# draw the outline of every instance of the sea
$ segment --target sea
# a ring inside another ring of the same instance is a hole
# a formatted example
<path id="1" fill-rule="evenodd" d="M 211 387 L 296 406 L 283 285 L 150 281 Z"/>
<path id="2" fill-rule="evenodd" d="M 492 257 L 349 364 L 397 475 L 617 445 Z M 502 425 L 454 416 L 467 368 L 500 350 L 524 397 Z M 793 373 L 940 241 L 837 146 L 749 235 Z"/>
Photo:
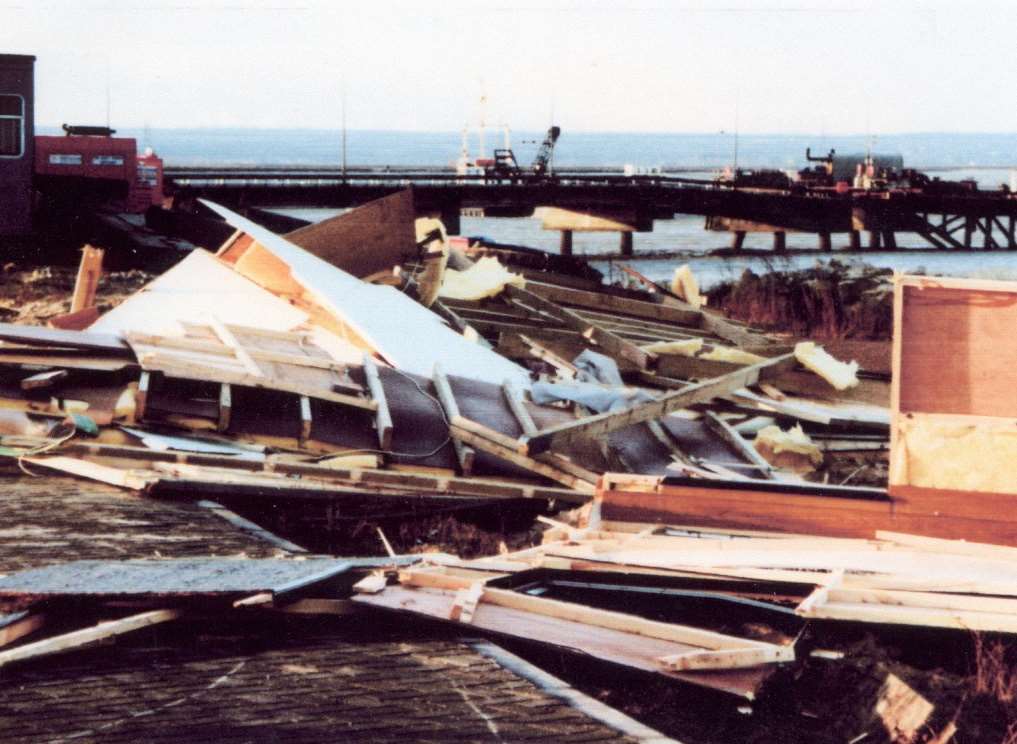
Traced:
<path id="1" fill-rule="evenodd" d="M 815 155 L 834 149 L 839 153 L 900 154 L 905 164 L 946 180 L 975 179 L 982 189 L 998 189 L 1003 183 L 1017 193 L 1017 133 L 928 133 L 842 136 L 790 134 L 678 133 L 613 133 L 571 132 L 565 129 L 554 151 L 554 164 L 560 167 L 657 168 L 691 177 L 713 178 L 725 167 L 797 170 L 806 167 L 806 147 Z M 1017 280 L 1017 251 L 984 251 L 960 252 L 930 249 L 918 235 L 904 233 L 897 235 L 899 250 L 858 253 L 837 252 L 846 248 L 847 235 L 834 235 L 834 253 L 818 254 L 816 235 L 788 233 L 786 255 L 771 254 L 772 236 L 765 234 L 748 235 L 744 247 L 759 252 L 723 258 L 709 253 L 731 245 L 728 233 L 705 231 L 703 217 L 679 216 L 654 222 L 653 231 L 635 234 L 635 257 L 623 261 L 654 280 L 668 281 L 677 267 L 689 263 L 704 288 L 739 277 L 746 270 L 762 272 L 805 268 L 834 259 L 848 264 L 860 262 L 901 271 Z M 343 135 L 339 130 L 283 129 L 193 129 L 130 128 L 118 130 L 118 136 L 135 136 L 141 149 L 150 147 L 170 165 L 337 165 L 342 161 Z M 461 132 L 430 132 L 349 130 L 344 140 L 347 166 L 441 166 L 453 164 L 463 146 Z M 559 233 L 542 229 L 539 218 L 462 217 L 461 234 L 557 252 Z M 618 251 L 619 235 L 603 233 L 575 233 L 574 253 L 586 256 L 612 280 L 623 277 L 616 260 L 601 257 Z M 533 160 L 544 132 L 511 132 L 510 143 L 523 166 Z M 338 211 L 280 208 L 281 212 L 315 222 Z M 485 147 L 503 146 L 503 131 L 487 131 Z M 480 144 L 474 132 L 467 142 L 472 155 L 476 156 Z M 653 256 L 664 251 L 669 257 Z"/>

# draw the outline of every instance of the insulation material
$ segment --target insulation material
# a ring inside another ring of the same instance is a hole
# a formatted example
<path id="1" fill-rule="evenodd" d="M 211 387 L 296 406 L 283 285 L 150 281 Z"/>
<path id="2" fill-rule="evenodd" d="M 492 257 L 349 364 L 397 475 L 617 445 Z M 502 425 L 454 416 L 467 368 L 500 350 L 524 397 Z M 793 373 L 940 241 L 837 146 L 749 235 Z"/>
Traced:
<path id="1" fill-rule="evenodd" d="M 857 375 L 859 364 L 855 361 L 848 363 L 839 361 L 813 342 L 806 341 L 796 344 L 794 354 L 799 363 L 824 379 L 840 392 L 857 386 L 859 382 Z"/>
<path id="2" fill-rule="evenodd" d="M 698 283 L 691 269 L 686 263 L 675 270 L 671 285 L 671 290 L 673 294 L 689 303 L 694 309 L 699 309 L 706 304 L 705 298 L 701 295 Z"/>
<path id="3" fill-rule="evenodd" d="M 439 296 L 446 299 L 461 300 L 479 300 L 495 296 L 502 292 L 507 285 L 523 288 L 525 284 L 523 276 L 509 271 L 492 256 L 481 257 L 472 267 L 464 271 L 446 270 Z"/>
<path id="4" fill-rule="evenodd" d="M 374 351 L 398 369 L 430 378 L 436 363 L 440 363 L 448 374 L 477 379 L 500 384 L 508 378 L 525 387 L 529 386 L 529 374 L 525 369 L 490 350 L 470 342 L 444 324 L 437 316 L 395 288 L 368 284 L 313 255 L 264 228 L 223 207 L 203 200 L 204 204 L 221 216 L 230 224 L 244 232 L 291 273 L 291 281 L 303 289 L 302 297 L 349 329 Z M 406 343 L 411 338 L 417 343 Z"/>
<path id="5" fill-rule="evenodd" d="M 906 470 L 906 483 L 911 486 L 976 492 L 1017 493 L 1017 429 L 1011 420 L 989 421 L 977 424 L 954 422 L 938 417 L 917 415 L 899 420 L 900 444 L 905 453 L 903 465 Z"/>
<path id="6" fill-rule="evenodd" d="M 663 341 L 650 344 L 642 347 L 644 351 L 650 352 L 656 354 L 670 354 L 691 357 L 697 356 L 703 348 L 704 342 L 702 338 L 692 338 L 679 341 Z"/>
<path id="7" fill-rule="evenodd" d="M 703 352 L 704 342 L 703 338 L 693 338 L 679 341 L 665 341 L 653 343 L 642 347 L 646 351 L 656 354 L 663 354 L 678 355 L 712 361 L 724 362 L 741 365 L 752 365 L 765 361 L 764 357 L 732 347 L 716 345 L 712 345 L 708 351 Z"/>
<path id="8" fill-rule="evenodd" d="M 699 358 L 710 361 L 724 362 L 746 366 L 760 363 L 765 361 L 764 357 L 732 347 L 714 345 L 708 352 L 700 354 Z"/>
<path id="9" fill-rule="evenodd" d="M 754 449 L 775 467 L 799 473 L 813 472 L 823 461 L 823 455 L 821 450 L 802 429 L 801 425 L 797 425 L 786 431 L 775 425 L 765 427 L 758 432 L 754 441 Z"/>
<path id="10" fill-rule="evenodd" d="M 430 307 L 438 297 L 444 281 L 449 255 L 447 235 L 443 223 L 436 218 L 422 217 L 415 220 L 416 241 L 418 245 L 427 240 L 423 250 L 424 268 L 415 277 L 418 287 L 418 300 L 426 307 Z M 432 236 L 428 241 L 428 235 Z"/>

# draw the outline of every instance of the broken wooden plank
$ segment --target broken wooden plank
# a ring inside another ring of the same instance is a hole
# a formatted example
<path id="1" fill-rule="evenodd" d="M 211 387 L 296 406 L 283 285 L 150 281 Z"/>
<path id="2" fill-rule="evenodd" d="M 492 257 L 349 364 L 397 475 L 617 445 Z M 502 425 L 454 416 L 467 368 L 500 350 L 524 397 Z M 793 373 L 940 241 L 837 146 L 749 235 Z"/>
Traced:
<path id="1" fill-rule="evenodd" d="M 449 424 L 449 430 L 455 452 L 462 474 L 468 476 L 472 471 L 476 454 L 474 449 L 464 442 L 453 429 L 452 422 L 461 417 L 448 379 L 442 370 L 440 364 L 436 364 L 433 373 L 433 380 L 438 398 Z"/>
<path id="2" fill-rule="evenodd" d="M 741 456 L 753 464 L 765 479 L 775 479 L 772 467 L 768 461 L 764 458 L 731 426 L 713 411 L 705 411 L 703 420 L 706 426 L 734 449 Z"/>
<path id="3" fill-rule="evenodd" d="M 762 647 L 729 648 L 713 650 L 695 651 L 658 658 L 662 667 L 672 671 L 716 670 L 749 668 L 774 663 L 793 661 L 795 657 L 794 646 L 781 646 L 776 644 L 768 648 Z"/>
<path id="4" fill-rule="evenodd" d="M 522 304 L 540 312 L 546 313 L 568 326 L 576 330 L 603 349 L 609 355 L 628 360 L 641 369 L 650 369 L 656 361 L 656 355 L 623 338 L 599 324 L 591 321 L 564 307 L 535 293 L 508 284 L 505 291 L 512 302 Z"/>
<path id="5" fill-rule="evenodd" d="M 454 437 L 481 450 L 562 484 L 574 490 L 589 493 L 594 490 L 592 483 L 579 478 L 557 467 L 538 461 L 519 452 L 519 441 L 509 437 L 463 417 L 459 416 L 449 425 Z"/>
<path id="6" fill-rule="evenodd" d="M 94 247 L 90 245 L 85 245 L 82 250 L 82 254 L 71 301 L 70 312 L 72 314 L 94 306 L 97 287 L 102 273 L 103 249 Z"/>
<path id="7" fill-rule="evenodd" d="M 572 422 L 568 422 L 542 430 L 535 435 L 522 437 L 523 453 L 538 453 L 546 451 L 555 445 L 562 444 L 581 438 L 602 435 L 635 424 L 657 419 L 669 413 L 731 393 L 741 388 L 755 384 L 764 379 L 770 379 L 793 367 L 797 363 L 793 354 L 787 354 L 736 370 L 726 375 L 694 384 L 666 393 L 654 401 L 634 405 L 617 412 L 605 412 Z"/>
<path id="8" fill-rule="evenodd" d="M 152 479 L 137 475 L 127 470 L 107 466 L 85 460 L 62 456 L 45 456 L 43 457 L 26 457 L 21 460 L 30 464 L 55 470 L 64 473 L 134 490 L 142 490 L 150 483 Z"/>
<path id="9" fill-rule="evenodd" d="M 698 328 L 701 323 L 703 313 L 690 307 L 686 308 L 663 305 L 651 302 L 620 297 L 606 293 L 574 289 L 528 280 L 526 285 L 530 292 L 559 303 L 598 310 L 610 310 L 635 317 L 683 325 Z"/>
<path id="10" fill-rule="evenodd" d="M 522 430 L 524 435 L 532 435 L 537 433 L 538 429 L 523 401 L 523 392 L 510 380 L 506 380 L 503 384 L 502 388 L 503 394 L 510 410 Z"/>
<path id="11" fill-rule="evenodd" d="M 0 669 L 13 663 L 83 648 L 105 640 L 149 626 L 174 620 L 182 616 L 183 612 L 177 609 L 162 609 L 146 612 L 111 621 L 102 622 L 93 627 L 83 629 L 38 641 L 0 652 Z"/>
<path id="12" fill-rule="evenodd" d="M 384 451 L 390 451 L 393 432 L 393 424 L 384 388 L 382 384 L 377 366 L 371 354 L 365 353 L 363 360 L 363 369 L 371 399 L 378 405 L 375 414 L 375 423 L 380 449 Z"/>
<path id="13" fill-rule="evenodd" d="M 559 377 L 567 379 L 573 379 L 578 372 L 577 368 L 565 359 L 547 347 L 524 334 L 518 332 L 517 336 L 528 349 L 530 354 L 536 358 L 547 363 L 555 369 Z"/>

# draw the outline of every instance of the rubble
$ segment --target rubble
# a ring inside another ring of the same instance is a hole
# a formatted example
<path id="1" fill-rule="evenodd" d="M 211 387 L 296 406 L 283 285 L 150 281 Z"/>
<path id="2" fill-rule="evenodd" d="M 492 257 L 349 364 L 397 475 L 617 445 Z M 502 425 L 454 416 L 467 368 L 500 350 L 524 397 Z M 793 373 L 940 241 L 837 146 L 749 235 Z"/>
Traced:
<path id="1" fill-rule="evenodd" d="M 430 633 L 493 637 L 526 651 L 604 665 L 680 695 L 718 695 L 717 708 L 766 707 L 789 678 L 841 662 L 838 653 L 811 655 L 839 632 L 914 628 L 953 641 L 967 632 L 1015 634 L 1017 533 L 1006 509 L 1006 478 L 972 481 L 950 475 L 975 466 L 952 456 L 943 425 L 964 426 L 993 443 L 1013 412 L 997 393 L 1013 371 L 993 336 L 1009 322 L 1011 286 L 898 278 L 894 366 L 853 360 L 832 343 L 833 357 L 809 341 L 795 346 L 639 278 L 644 290 L 606 287 L 593 279 L 527 269 L 514 274 L 490 255 L 475 263 L 439 226 L 417 220 L 411 194 L 402 194 L 282 237 L 213 203 L 208 206 L 236 230 L 216 251 L 199 249 L 113 305 L 103 293 L 115 279 L 84 260 L 75 292 L 67 275 L 59 315 L 92 311 L 87 327 L 0 324 L 0 459 L 12 496 L 4 533 L 14 551 L 0 562 L 0 669 L 20 676 L 38 658 L 103 643 L 140 643 L 146 632 L 194 635 L 193 623 L 216 622 L 259 636 L 283 615 L 388 626 L 406 640 Z M 952 736 L 937 696 L 884 669 L 851 732 L 912 742 Z M 291 668 L 312 668 L 322 643 L 357 643 L 347 631 L 320 633 L 304 629 L 311 651 L 295 656 Z M 482 292 L 451 291 L 452 284 L 471 272 L 485 274 Z M 43 517 L 17 505 L 43 487 Z M 827 332 L 848 333 L 837 310 L 821 322 Z M 950 356 L 932 373 L 926 358 L 942 347 Z M 934 446 L 922 448 L 915 432 L 925 421 Z M 986 453 L 991 475 L 1004 468 Z M 889 487 L 882 481 L 889 450 Z"/>

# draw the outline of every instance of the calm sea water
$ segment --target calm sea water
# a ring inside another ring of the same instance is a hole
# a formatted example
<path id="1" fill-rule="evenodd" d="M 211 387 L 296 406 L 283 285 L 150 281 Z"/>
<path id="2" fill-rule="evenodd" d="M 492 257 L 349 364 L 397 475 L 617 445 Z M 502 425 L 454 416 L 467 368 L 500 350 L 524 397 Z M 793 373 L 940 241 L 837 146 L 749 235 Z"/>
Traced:
<path id="1" fill-rule="evenodd" d="M 934 171 L 944 179 L 975 178 L 984 189 L 1008 183 L 1017 191 L 1017 134 L 964 134 L 922 133 L 879 136 L 874 139 L 863 136 L 743 135 L 738 138 L 738 163 L 741 167 L 795 169 L 805 167 L 805 148 L 821 154 L 834 147 L 840 153 L 872 151 L 903 154 L 905 166 Z M 160 129 L 121 129 L 117 135 L 137 137 L 140 147 L 150 146 L 170 164 L 292 164 L 315 165 L 340 163 L 342 138 L 338 130 Z M 646 134 L 566 132 L 555 149 L 555 163 L 562 166 L 620 166 L 628 164 L 697 170 L 702 177 L 733 161 L 735 138 L 729 134 Z M 680 259 L 638 258 L 630 260 L 641 272 L 657 280 L 667 280 L 679 264 L 689 262 L 704 286 L 739 276 L 746 267 L 758 272 L 806 267 L 826 258 L 815 253 L 725 258 L 701 255 L 730 244 L 729 235 L 704 231 L 702 217 L 681 216 L 671 220 L 657 220 L 653 232 L 635 234 L 636 251 L 685 251 L 689 257 Z M 921 269 L 936 274 L 1017 279 L 1017 252 L 982 252 L 960 253 L 924 249 L 920 236 L 901 233 L 897 244 L 908 250 L 840 255 L 838 261 L 860 261 L 906 271 Z M 460 153 L 460 133 L 452 132 L 355 131 L 347 135 L 347 162 L 351 165 L 450 165 Z M 558 232 L 542 231 L 539 219 L 462 218 L 462 233 L 554 251 L 558 250 Z M 617 234 L 575 234 L 575 252 L 592 256 L 618 251 Z M 543 132 L 513 132 L 512 143 L 520 163 L 531 162 Z M 786 243 L 791 250 L 816 248 L 816 236 L 789 234 Z M 768 234 L 748 235 L 745 248 L 769 249 L 772 239 Z M 306 219 L 317 220 L 335 213 L 327 210 L 283 210 Z M 488 133 L 488 147 L 501 142 L 499 133 Z M 846 236 L 834 236 L 835 249 L 846 245 Z M 615 270 L 608 261 L 596 263 L 608 274 Z"/>

